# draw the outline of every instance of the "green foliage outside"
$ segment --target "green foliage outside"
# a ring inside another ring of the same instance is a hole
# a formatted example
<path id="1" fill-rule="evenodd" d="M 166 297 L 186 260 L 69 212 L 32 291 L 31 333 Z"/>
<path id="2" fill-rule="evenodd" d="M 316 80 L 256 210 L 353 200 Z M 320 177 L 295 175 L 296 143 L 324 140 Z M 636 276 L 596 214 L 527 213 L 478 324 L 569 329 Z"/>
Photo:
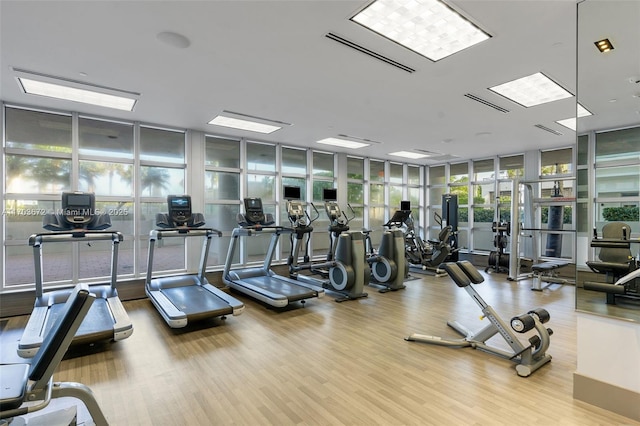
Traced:
<path id="1" fill-rule="evenodd" d="M 563 224 L 571 224 L 572 222 L 572 207 L 566 206 L 565 205 L 563 212 Z M 541 211 L 541 222 L 544 223 L 548 223 L 549 207 L 543 207 Z"/>
<path id="2" fill-rule="evenodd" d="M 602 213 L 604 221 L 619 221 L 636 222 L 640 221 L 640 212 L 638 207 L 632 206 L 626 206 L 624 207 L 607 207 L 603 209 Z"/>

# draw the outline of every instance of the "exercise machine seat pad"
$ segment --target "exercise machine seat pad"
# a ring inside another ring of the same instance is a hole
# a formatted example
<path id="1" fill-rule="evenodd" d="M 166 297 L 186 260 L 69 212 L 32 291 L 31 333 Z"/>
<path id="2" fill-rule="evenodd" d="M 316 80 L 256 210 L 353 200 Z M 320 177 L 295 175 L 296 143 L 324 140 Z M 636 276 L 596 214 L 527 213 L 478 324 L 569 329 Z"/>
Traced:
<path id="1" fill-rule="evenodd" d="M 477 284 L 484 282 L 484 278 L 472 264 L 471 262 L 464 260 L 462 261 L 458 261 L 457 264 L 463 271 L 465 273 L 472 283 Z"/>
<path id="2" fill-rule="evenodd" d="M 449 276 L 453 279 L 457 286 L 462 288 L 468 286 L 471 282 L 469 278 L 457 264 L 452 262 L 440 264 L 440 268 L 445 270 Z"/>

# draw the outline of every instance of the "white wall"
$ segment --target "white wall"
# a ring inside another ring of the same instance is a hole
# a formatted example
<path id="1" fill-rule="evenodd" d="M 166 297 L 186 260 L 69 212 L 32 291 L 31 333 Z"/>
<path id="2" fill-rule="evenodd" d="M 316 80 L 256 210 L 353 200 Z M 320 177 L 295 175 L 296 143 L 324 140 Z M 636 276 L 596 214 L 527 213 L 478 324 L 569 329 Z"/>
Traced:
<path id="1" fill-rule="evenodd" d="M 577 312 L 577 374 L 635 392 L 640 394 L 640 339 L 640 324 L 630 321 L 599 316 Z"/>

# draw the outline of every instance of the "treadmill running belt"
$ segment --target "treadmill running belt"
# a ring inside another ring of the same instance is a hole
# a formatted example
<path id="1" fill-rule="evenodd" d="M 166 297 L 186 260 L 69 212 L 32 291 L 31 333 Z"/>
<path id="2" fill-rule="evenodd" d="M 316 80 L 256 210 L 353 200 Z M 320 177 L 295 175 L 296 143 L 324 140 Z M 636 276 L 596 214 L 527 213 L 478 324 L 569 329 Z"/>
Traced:
<path id="1" fill-rule="evenodd" d="M 160 291 L 181 311 L 185 313 L 188 317 L 199 316 L 219 316 L 233 313 L 233 309 L 227 302 L 211 293 L 201 286 L 197 285 L 190 285 L 181 287 L 165 288 Z"/>
<path id="2" fill-rule="evenodd" d="M 314 297 L 317 295 L 317 291 L 306 287 L 294 284 L 291 284 L 283 280 L 267 276 L 260 276 L 256 277 L 245 277 L 239 280 L 239 285 L 244 282 L 264 289 L 275 294 L 283 295 L 290 301 L 295 301 Z"/>
<path id="3" fill-rule="evenodd" d="M 73 341 L 74 344 L 81 343 L 85 341 L 108 340 L 113 338 L 114 332 L 113 328 L 114 322 L 106 299 L 102 298 L 97 298 L 91 306 L 86 316 L 80 326 Z M 65 305 L 63 302 L 50 306 L 47 320 L 45 326 L 45 337 L 57 320 Z"/>

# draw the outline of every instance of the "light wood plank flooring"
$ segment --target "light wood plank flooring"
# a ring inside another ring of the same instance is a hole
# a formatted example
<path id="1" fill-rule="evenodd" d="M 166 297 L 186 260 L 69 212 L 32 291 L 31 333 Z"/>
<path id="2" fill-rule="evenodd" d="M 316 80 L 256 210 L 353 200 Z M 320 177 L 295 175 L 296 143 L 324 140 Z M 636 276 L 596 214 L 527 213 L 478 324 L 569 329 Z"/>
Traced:
<path id="1" fill-rule="evenodd" d="M 407 289 L 383 294 L 368 286 L 369 298 L 335 304 L 332 297 L 311 300 L 304 306 L 279 312 L 236 293 L 248 306 L 241 316 L 206 321 L 181 330 L 170 330 L 148 300 L 124 302 L 135 328 L 130 339 L 82 352 L 74 348 L 72 355 L 63 361 L 55 377 L 59 381 L 79 381 L 91 387 L 112 425 L 515 425 L 608 425 L 639 424 L 632 420 L 572 399 L 572 375 L 576 367 L 576 316 L 574 312 L 574 286 L 563 286 L 554 291 L 532 292 L 530 281 L 508 282 L 504 274 L 486 275 L 488 280 L 476 289 L 507 321 L 513 316 L 543 305 L 552 314 L 548 326 L 554 330 L 551 347 L 552 362 L 527 378 L 518 377 L 511 362 L 470 348 L 456 349 L 403 341 L 410 332 L 457 337 L 445 322 L 454 318 L 474 330 L 483 326 L 478 307 L 465 291 L 456 287 L 449 278 L 420 277 L 407 283 Z M 4 322 L 3 335 L 15 335 L 26 324 L 27 316 L 11 318 Z"/>

